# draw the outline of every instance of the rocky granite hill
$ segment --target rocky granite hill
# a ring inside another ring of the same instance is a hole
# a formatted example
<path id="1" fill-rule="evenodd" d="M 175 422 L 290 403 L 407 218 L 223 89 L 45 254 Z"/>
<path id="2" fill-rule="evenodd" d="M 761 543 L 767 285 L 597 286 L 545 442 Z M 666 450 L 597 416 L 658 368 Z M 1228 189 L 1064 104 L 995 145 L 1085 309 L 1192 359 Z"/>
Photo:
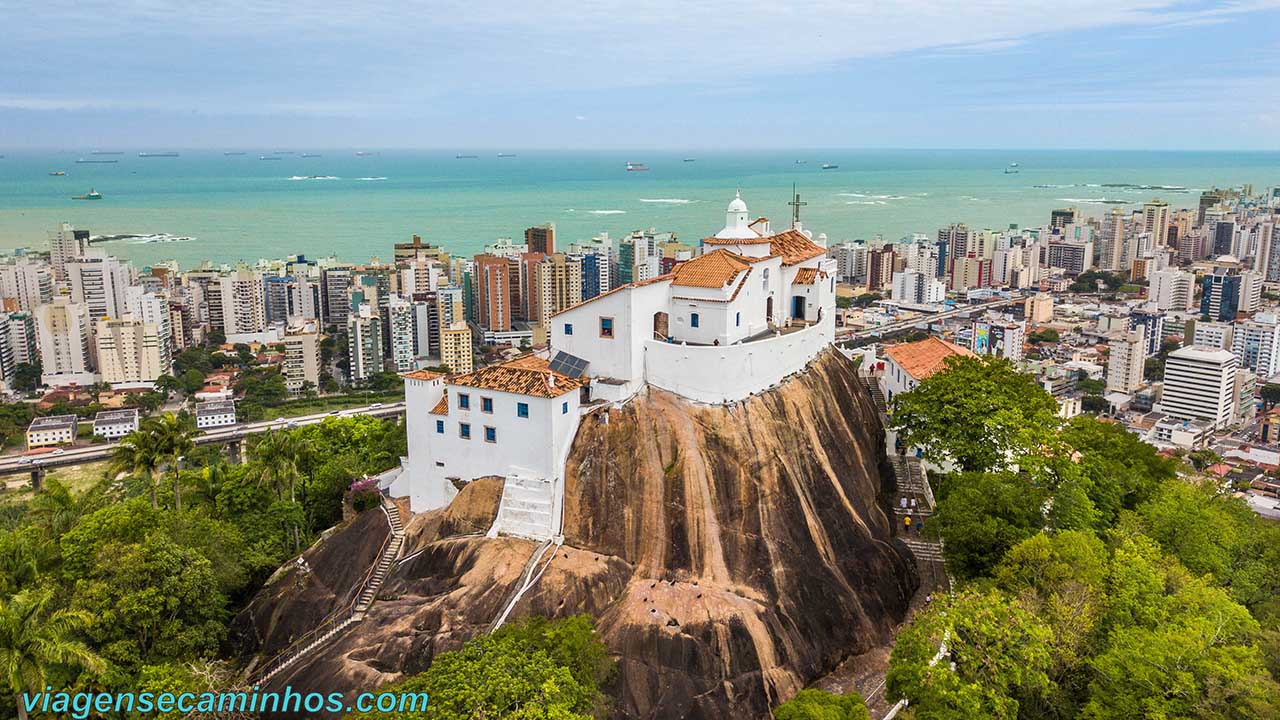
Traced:
<path id="1" fill-rule="evenodd" d="M 564 539 L 537 582 L 515 605 L 512 615 L 564 616 L 586 611 L 619 663 L 609 690 L 616 718 L 757 718 L 847 657 L 887 642 L 918 582 L 913 565 L 885 512 L 893 488 L 878 417 L 850 362 L 832 350 L 781 386 L 729 407 L 698 406 L 656 389 L 618 409 L 598 410 L 583 420 L 567 464 Z M 537 544 L 522 539 L 482 537 L 497 511 L 502 479 L 489 478 L 468 484 L 448 508 L 413 518 L 405 558 L 391 575 L 364 621 L 270 681 L 270 686 L 322 691 L 373 687 L 428 668 L 433 657 L 490 628 L 518 587 Z M 324 616 L 318 608 L 346 600 L 342 584 L 360 576 L 388 533 L 382 513 L 371 510 L 307 552 L 308 570 L 291 567 L 279 573 L 237 620 L 234 641 L 242 658 L 273 654 Z"/>

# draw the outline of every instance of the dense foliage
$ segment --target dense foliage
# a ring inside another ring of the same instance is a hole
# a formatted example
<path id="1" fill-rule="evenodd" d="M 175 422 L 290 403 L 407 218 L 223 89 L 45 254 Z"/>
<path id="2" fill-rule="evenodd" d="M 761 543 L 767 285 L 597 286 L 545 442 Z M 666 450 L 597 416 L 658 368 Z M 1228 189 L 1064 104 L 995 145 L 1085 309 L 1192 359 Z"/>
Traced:
<path id="1" fill-rule="evenodd" d="M 604 698 L 599 689 L 614 667 L 602 642 L 597 638 L 587 616 L 581 615 L 552 623 L 542 618 L 533 618 L 469 640 L 460 650 L 438 654 L 425 672 L 381 688 L 385 691 L 429 694 L 429 713 L 373 712 L 353 716 L 355 720 L 415 720 L 428 717 L 434 720 L 472 720 L 476 718 L 508 718 L 514 720 L 590 720 L 603 706 Z"/>
<path id="2" fill-rule="evenodd" d="M 79 496 L 53 480 L 26 505 L 16 525 L 0 532 L 0 666 L 18 668 L 3 677 L 9 696 L 49 684 L 61 689 L 136 690 L 140 688 L 227 688 L 234 681 L 228 669 L 216 660 L 230 619 L 276 568 L 341 518 L 345 494 L 353 479 L 391 468 L 406 449 L 402 425 L 364 416 L 327 419 L 316 425 L 257 436 L 244 464 L 228 464 L 216 447 L 193 447 L 193 432 L 183 417 L 165 416 L 149 420 L 120 446 L 108 476 Z M 13 716 L 15 705 L 1 706 L 0 718 Z"/>
<path id="3" fill-rule="evenodd" d="M 887 681 L 889 695 L 912 700 L 906 716 L 922 719 L 999 718 L 1280 718 L 1280 527 L 1260 519 L 1241 502 L 1224 495 L 1216 485 L 1178 476 L 1178 465 L 1115 424 L 1079 416 L 1007 454 L 1016 461 L 937 477 L 938 508 L 930 527 L 944 539 L 948 568 L 961 584 L 955 596 L 935 602 L 898 637 Z M 956 418 L 953 409 L 929 406 L 957 381 L 949 369 L 898 400 L 914 410 L 911 422 L 926 429 Z M 970 440 L 959 433 L 916 435 L 950 443 Z M 1023 401 L 1037 407 L 1045 402 L 1023 383 Z M 1017 428 L 994 427 L 993 437 L 1019 437 Z M 986 366 L 991 378 L 1005 378 L 1005 367 Z M 944 638 L 947 652 L 943 661 L 931 664 Z M 1017 415 L 1005 413 L 995 423 L 1022 422 Z M 949 456 L 968 457 L 976 454 L 945 447 Z M 1013 399 L 1006 397 L 987 402 L 994 408 Z M 967 381 L 979 380 L 971 367 Z"/>
<path id="4" fill-rule="evenodd" d="M 816 689 L 810 688 L 801 691 L 794 697 L 776 708 L 773 713 L 774 720 L 868 720 L 869 714 L 864 701 L 861 696 L 854 692 L 847 695 L 840 695 Z"/>

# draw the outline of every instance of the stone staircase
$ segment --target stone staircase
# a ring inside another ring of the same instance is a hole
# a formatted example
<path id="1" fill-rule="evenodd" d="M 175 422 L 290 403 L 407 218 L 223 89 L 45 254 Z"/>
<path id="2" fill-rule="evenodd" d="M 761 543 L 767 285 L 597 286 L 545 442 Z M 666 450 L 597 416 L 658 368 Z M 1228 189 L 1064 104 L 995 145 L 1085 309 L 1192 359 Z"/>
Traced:
<path id="1" fill-rule="evenodd" d="M 260 687 L 265 686 L 272 678 L 313 653 L 349 627 L 363 620 L 367 611 L 375 601 L 387 576 L 400 556 L 405 542 L 405 535 L 398 507 L 392 501 L 383 496 L 381 509 L 386 516 L 389 526 L 388 538 L 384 543 L 376 562 L 370 569 L 362 583 L 362 589 L 352 603 L 336 611 L 309 632 L 293 642 L 289 647 L 261 666 L 257 674 L 251 677 L 250 685 Z"/>
<path id="2" fill-rule="evenodd" d="M 505 479 L 498 515 L 488 534 L 492 538 L 500 534 L 525 538 L 541 542 L 551 539 L 557 533 L 554 524 L 554 484 L 552 480 L 512 474 Z"/>
<path id="3" fill-rule="evenodd" d="M 942 549 L 939 543 L 913 537 L 904 537 L 903 541 L 912 552 L 917 560 L 929 562 L 943 562 Z"/>

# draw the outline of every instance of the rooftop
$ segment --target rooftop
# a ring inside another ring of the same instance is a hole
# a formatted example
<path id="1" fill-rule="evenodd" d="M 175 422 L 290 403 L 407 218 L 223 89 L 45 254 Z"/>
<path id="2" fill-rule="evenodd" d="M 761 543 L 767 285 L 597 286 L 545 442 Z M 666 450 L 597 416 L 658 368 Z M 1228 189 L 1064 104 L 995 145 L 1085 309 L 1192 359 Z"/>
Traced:
<path id="1" fill-rule="evenodd" d="M 445 376 L 445 374 L 425 369 L 420 369 L 403 374 L 402 377 L 406 379 L 420 380 L 427 381 L 437 379 Z"/>
<path id="2" fill-rule="evenodd" d="M 920 341 L 887 346 L 884 352 L 906 372 L 918 381 L 926 378 L 944 369 L 947 359 L 953 356 L 974 356 L 974 353 L 967 349 L 936 337 L 931 336 Z"/>
<path id="3" fill-rule="evenodd" d="M 753 263 L 764 258 L 747 258 L 722 248 L 694 258 L 677 266 L 673 272 L 672 284 L 678 286 L 720 289 L 726 286 L 742 272 L 750 269 Z"/>
<path id="4" fill-rule="evenodd" d="M 29 427 L 29 430 L 48 430 L 66 427 L 74 428 L 77 423 L 77 417 L 74 415 L 61 415 L 55 416 L 38 417 L 34 419 Z"/>
<path id="5" fill-rule="evenodd" d="M 447 381 L 451 385 L 484 389 L 543 398 L 554 398 L 577 390 L 588 383 L 586 379 L 576 379 L 551 370 L 547 359 L 529 354 L 501 364 L 483 368 L 467 374 L 453 376 Z"/>
<path id="6" fill-rule="evenodd" d="M 129 408 L 126 409 L 100 411 L 95 416 L 94 423 L 104 423 L 127 422 L 137 421 L 139 411 L 135 408 Z"/>
<path id="7" fill-rule="evenodd" d="M 231 413 L 235 413 L 235 406 L 234 401 L 226 400 L 211 400 L 213 401 L 202 402 L 197 404 L 196 412 L 197 416 Z"/>

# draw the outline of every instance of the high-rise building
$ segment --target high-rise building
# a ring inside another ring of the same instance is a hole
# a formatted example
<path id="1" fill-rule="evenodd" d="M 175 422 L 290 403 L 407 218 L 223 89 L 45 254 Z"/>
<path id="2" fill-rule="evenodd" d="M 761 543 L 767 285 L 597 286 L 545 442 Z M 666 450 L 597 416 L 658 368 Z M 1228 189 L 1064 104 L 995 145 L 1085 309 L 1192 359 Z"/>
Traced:
<path id="1" fill-rule="evenodd" d="M 11 312 L 16 311 L 33 312 L 36 307 L 49 301 L 52 296 L 53 284 L 53 276 L 49 266 L 44 263 L 25 258 L 16 258 L 0 265 L 0 309 Z"/>
<path id="2" fill-rule="evenodd" d="M 50 248 L 50 261 L 55 281 L 66 281 L 65 264 L 83 255 L 89 247 L 89 232 L 85 230 L 78 230 L 68 223 L 62 223 L 58 230 L 48 232 Z"/>
<path id="3" fill-rule="evenodd" d="M 1131 330 L 1140 327 L 1144 329 L 1144 336 L 1147 344 L 1145 350 L 1147 356 L 1155 355 L 1159 352 L 1163 337 L 1166 313 L 1149 304 L 1131 309 L 1127 325 Z"/>
<path id="4" fill-rule="evenodd" d="M 113 384 L 143 384 L 152 383 L 160 376 L 168 373 L 170 369 L 165 360 L 167 354 L 164 340 L 158 326 L 131 315 L 120 318 L 101 319 L 96 322 L 95 338 L 99 373 L 103 382 Z"/>
<path id="5" fill-rule="evenodd" d="M 177 347 L 174 342 L 169 300 L 159 292 L 147 292 L 142 286 L 133 286 L 126 289 L 126 294 L 128 305 L 126 312 L 142 322 L 153 325 L 157 328 L 161 340 L 160 355 L 160 365 L 168 372 Z"/>
<path id="6" fill-rule="evenodd" d="M 894 275 L 891 293 L 892 299 L 900 302 L 920 305 L 941 303 L 945 300 L 946 290 L 943 282 L 935 278 L 932 274 L 908 268 Z"/>
<path id="7" fill-rule="evenodd" d="M 398 265 L 413 260 L 427 260 L 436 262 L 445 267 L 450 266 L 450 255 L 442 248 L 422 241 L 421 237 L 415 234 L 410 243 L 395 243 L 393 250 L 393 262 Z"/>
<path id="8" fill-rule="evenodd" d="M 1205 420 L 1214 431 L 1229 426 L 1235 410 L 1234 386 L 1238 360 L 1231 351 L 1193 346 L 1172 351 L 1166 361 L 1160 411 L 1179 420 Z"/>
<path id="9" fill-rule="evenodd" d="M 1192 331 L 1191 342 L 1184 344 L 1221 349 L 1232 349 L 1234 341 L 1234 323 L 1228 323 L 1196 320 Z"/>
<path id="10" fill-rule="evenodd" d="M 968 252 L 970 243 L 973 233 L 965 224 L 953 224 L 946 228 L 938 229 L 937 240 L 940 247 L 940 258 L 946 258 L 945 263 L 947 268 L 950 268 L 955 258 L 965 256 Z"/>
<path id="11" fill-rule="evenodd" d="M 869 250 L 867 254 L 867 287 L 869 292 L 876 292 L 891 286 L 893 275 L 895 256 L 895 251 L 892 244 L 885 244 L 882 248 Z"/>
<path id="12" fill-rule="evenodd" d="M 474 258 L 473 277 L 477 307 L 477 323 L 486 330 L 501 332 L 510 330 L 512 318 L 512 275 L 509 261 L 505 258 L 483 255 L 479 255 Z"/>
<path id="13" fill-rule="evenodd" d="M 218 286 L 223 323 L 222 328 L 226 336 L 261 333 L 266 327 L 265 289 L 263 279 L 260 273 L 242 265 L 230 273 L 219 277 Z"/>
<path id="14" fill-rule="evenodd" d="M 540 253 L 546 255 L 556 254 L 555 243 L 555 225 L 551 223 L 541 225 L 525 229 L 525 240 L 529 252 Z"/>
<path id="15" fill-rule="evenodd" d="M 1212 320 L 1227 322 L 1234 320 L 1239 314 L 1249 314 L 1257 311 L 1261 301 L 1261 275 L 1254 271 L 1240 271 L 1219 266 L 1210 273 L 1203 276 L 1201 280 L 1202 287 L 1200 313 L 1208 316 Z"/>
<path id="16" fill-rule="evenodd" d="M 1051 211 L 1050 223 L 1050 227 L 1057 229 L 1076 224 L 1079 219 L 1079 210 L 1075 207 L 1063 209 L 1058 209 Z"/>
<path id="17" fill-rule="evenodd" d="M 1153 245 L 1164 245 L 1167 240 L 1170 215 L 1168 203 L 1157 198 L 1145 204 L 1142 211 L 1142 232 L 1148 233 L 1152 238 Z"/>
<path id="18" fill-rule="evenodd" d="M 1055 235 L 1047 244 L 1047 255 L 1046 266 L 1053 268 L 1062 268 L 1070 277 L 1081 274 L 1092 268 L 1093 258 L 1093 242 L 1089 240 L 1079 241 L 1073 238 L 1061 238 Z"/>
<path id="19" fill-rule="evenodd" d="M 16 366 L 12 344 L 12 334 L 9 314 L 0 312 L 0 386 L 9 387 L 12 383 Z"/>
<path id="20" fill-rule="evenodd" d="M 390 351 L 388 355 L 393 370 L 399 373 L 411 371 L 414 367 L 415 347 L 413 310 L 411 303 L 398 296 L 391 296 L 388 300 L 386 311 L 389 343 Z"/>
<path id="21" fill-rule="evenodd" d="M 353 269 L 349 266 L 334 266 L 321 269 L 321 283 L 322 319 L 326 327 L 337 328 L 346 327 L 351 308 L 349 295 L 353 282 Z"/>
<path id="22" fill-rule="evenodd" d="M 1238 361 L 1240 367 L 1253 371 L 1259 378 L 1268 379 L 1280 372 L 1280 322 L 1274 314 L 1258 314 L 1253 319 L 1236 322 L 1234 328 L 1231 349 Z"/>
<path id="23" fill-rule="evenodd" d="M 441 330 L 441 364 L 445 365 L 452 373 L 469 373 L 474 369 L 473 362 L 472 335 L 465 323 L 458 322 Z"/>
<path id="24" fill-rule="evenodd" d="M 534 291 L 532 295 L 537 298 L 537 316 L 528 318 L 537 322 L 544 328 L 549 327 L 550 316 L 582 302 L 582 264 L 581 257 L 557 253 L 547 257 L 535 266 Z"/>
<path id="25" fill-rule="evenodd" d="M 1100 239 L 1102 263 L 1104 269 L 1116 271 L 1128 270 L 1133 257 L 1127 254 L 1128 246 L 1125 235 L 1126 221 L 1123 211 L 1118 208 L 1113 208 L 1104 218 Z"/>
<path id="26" fill-rule="evenodd" d="M 1148 296 L 1156 305 L 1159 309 L 1182 312 L 1191 309 L 1194 305 L 1194 296 L 1195 286 L 1194 277 L 1191 273 L 1174 269 L 1167 269 L 1150 273 L 1149 277 L 1150 285 Z"/>
<path id="27" fill-rule="evenodd" d="M 42 382 L 47 385 L 88 384 L 94 382 L 92 350 L 90 336 L 90 320 L 87 305 L 73 302 L 69 296 L 55 296 L 50 302 L 36 309 L 37 342 L 42 368 Z"/>
<path id="28" fill-rule="evenodd" d="M 307 322 L 287 329 L 284 338 L 285 349 L 282 370 L 286 387 L 292 394 L 299 394 L 309 387 L 317 387 L 320 382 L 320 372 L 321 364 L 320 341 L 321 337 L 314 322 Z"/>
<path id="29" fill-rule="evenodd" d="M 91 321 L 109 317 L 119 317 L 128 311 L 126 290 L 132 283 L 131 266 L 101 252 L 92 252 L 66 262 L 64 268 L 70 286 L 72 301 L 85 305 Z"/>
<path id="30" fill-rule="evenodd" d="M 1201 193 L 1199 200 L 1197 222 L 1202 225 L 1204 223 L 1206 211 L 1222 203 L 1226 198 L 1226 194 L 1222 191 L 1215 188 Z"/>
<path id="31" fill-rule="evenodd" d="M 290 300 L 290 289 L 292 278 L 285 276 L 273 276 L 263 277 L 265 322 L 270 324 L 287 322 L 289 316 Z"/>
<path id="32" fill-rule="evenodd" d="M 954 291 L 963 291 L 968 289 L 986 287 L 990 285 L 991 275 L 991 260 L 965 256 L 953 258 L 949 285 L 948 289 Z"/>
<path id="33" fill-rule="evenodd" d="M 1147 343 L 1144 326 L 1139 326 L 1127 331 L 1116 331 L 1108 344 L 1109 350 L 1106 374 L 1106 390 L 1116 392 L 1129 393 L 1143 385 Z"/>
<path id="34" fill-rule="evenodd" d="M 385 370 L 382 335 L 382 323 L 375 305 L 365 300 L 361 291 L 354 291 L 352 299 L 352 306 L 347 323 L 350 381 L 356 384 L 365 382 L 372 376 Z"/>
<path id="35" fill-rule="evenodd" d="M 9 345 L 12 349 L 15 364 L 34 364 L 40 360 L 37 345 L 36 326 L 34 313 L 21 312 L 8 314 L 9 334 Z"/>

